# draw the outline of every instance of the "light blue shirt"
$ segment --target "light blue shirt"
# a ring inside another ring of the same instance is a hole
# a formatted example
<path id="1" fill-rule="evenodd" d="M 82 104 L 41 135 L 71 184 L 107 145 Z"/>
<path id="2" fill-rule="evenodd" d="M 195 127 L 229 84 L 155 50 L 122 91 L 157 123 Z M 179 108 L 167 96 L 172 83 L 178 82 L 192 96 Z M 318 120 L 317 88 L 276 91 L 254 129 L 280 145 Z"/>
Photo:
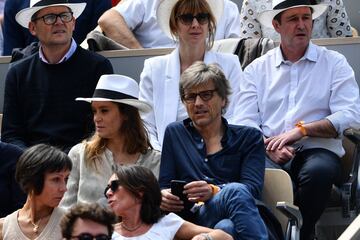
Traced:
<path id="1" fill-rule="evenodd" d="M 58 63 L 55 64 L 57 64 L 61 63 L 69 59 L 74 53 L 76 51 L 77 45 L 74 39 L 72 38 L 71 44 L 69 49 L 67 53 L 64 56 Z M 46 58 L 43 53 L 42 48 L 40 45 L 39 52 L 39 58 L 44 62 L 48 64 L 50 63 L 46 60 Z"/>

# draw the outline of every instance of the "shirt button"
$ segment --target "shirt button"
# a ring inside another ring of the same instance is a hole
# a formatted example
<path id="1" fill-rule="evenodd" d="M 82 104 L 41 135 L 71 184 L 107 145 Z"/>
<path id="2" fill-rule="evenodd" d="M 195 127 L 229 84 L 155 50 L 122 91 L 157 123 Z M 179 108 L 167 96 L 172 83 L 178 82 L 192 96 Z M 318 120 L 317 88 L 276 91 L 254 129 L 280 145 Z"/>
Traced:
<path id="1" fill-rule="evenodd" d="M 205 158 L 204 161 L 207 162 L 208 162 L 208 158 Z"/>
<path id="2" fill-rule="evenodd" d="M 201 142 L 203 142 L 203 139 L 201 139 Z"/>

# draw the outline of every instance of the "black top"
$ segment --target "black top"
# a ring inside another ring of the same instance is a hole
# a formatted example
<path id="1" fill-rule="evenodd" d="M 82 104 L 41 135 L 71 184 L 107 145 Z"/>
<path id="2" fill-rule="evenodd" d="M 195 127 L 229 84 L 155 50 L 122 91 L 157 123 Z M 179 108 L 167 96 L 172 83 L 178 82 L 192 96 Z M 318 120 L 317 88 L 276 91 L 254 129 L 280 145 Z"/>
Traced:
<path id="1" fill-rule="evenodd" d="M 82 101 L 75 101 L 75 97 L 91 97 L 96 86 L 97 82 L 101 75 L 114 73 L 110 62 L 104 57 L 78 47 L 74 54 L 66 61 L 59 64 L 47 64 L 39 59 L 39 53 L 34 54 L 16 63 L 10 68 L 6 78 L 5 87 L 4 107 L 2 129 L 2 141 L 12 143 L 22 148 L 25 148 L 40 143 L 46 143 L 52 145 L 57 146 L 66 151 L 89 135 L 92 130 L 92 117 L 90 104 Z"/>
<path id="2" fill-rule="evenodd" d="M 18 185 L 15 180 L 15 169 L 17 161 L 19 157 L 22 153 L 21 149 L 13 145 L 1 142 L 0 143 L 0 217 L 4 217 L 18 209 L 22 207 L 26 200 L 26 194 L 22 191 Z"/>

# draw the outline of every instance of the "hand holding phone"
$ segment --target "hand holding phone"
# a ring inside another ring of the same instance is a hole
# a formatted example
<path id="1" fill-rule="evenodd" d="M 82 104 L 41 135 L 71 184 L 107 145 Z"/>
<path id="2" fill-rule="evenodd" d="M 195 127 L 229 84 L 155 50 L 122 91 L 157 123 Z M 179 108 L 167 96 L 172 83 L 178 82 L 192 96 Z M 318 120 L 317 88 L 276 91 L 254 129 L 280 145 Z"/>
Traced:
<path id="1" fill-rule="evenodd" d="M 194 203 L 190 202 L 187 197 L 186 194 L 183 193 L 184 189 L 184 187 L 187 183 L 185 181 L 181 180 L 171 180 L 171 193 L 179 197 L 181 201 L 183 201 L 185 210 L 186 209 L 191 209 Z"/>

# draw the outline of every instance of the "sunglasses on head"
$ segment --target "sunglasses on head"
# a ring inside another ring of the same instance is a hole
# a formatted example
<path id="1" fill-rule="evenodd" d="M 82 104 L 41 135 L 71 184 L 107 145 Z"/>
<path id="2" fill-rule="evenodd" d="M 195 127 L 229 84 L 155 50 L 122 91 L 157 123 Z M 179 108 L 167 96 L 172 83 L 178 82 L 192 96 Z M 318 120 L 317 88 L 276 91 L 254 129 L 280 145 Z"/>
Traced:
<path id="1" fill-rule="evenodd" d="M 209 16 L 211 16 L 207 13 L 200 13 L 196 15 L 190 14 L 184 14 L 180 15 L 177 17 L 183 24 L 187 25 L 191 25 L 193 21 L 194 18 L 196 18 L 197 22 L 202 25 L 203 25 L 209 22 Z"/>
<path id="2" fill-rule="evenodd" d="M 121 183 L 117 180 L 114 180 L 110 182 L 111 183 L 107 185 L 104 191 L 104 194 L 106 198 L 108 198 L 107 195 L 108 190 L 111 189 L 112 192 L 115 193 L 117 191 L 120 184 Z"/>
<path id="3" fill-rule="evenodd" d="M 71 237 L 72 239 L 85 240 L 110 240 L 111 238 L 111 237 L 105 234 L 101 234 L 95 235 L 95 236 L 89 233 L 83 233 L 77 236 L 73 236 Z"/>

